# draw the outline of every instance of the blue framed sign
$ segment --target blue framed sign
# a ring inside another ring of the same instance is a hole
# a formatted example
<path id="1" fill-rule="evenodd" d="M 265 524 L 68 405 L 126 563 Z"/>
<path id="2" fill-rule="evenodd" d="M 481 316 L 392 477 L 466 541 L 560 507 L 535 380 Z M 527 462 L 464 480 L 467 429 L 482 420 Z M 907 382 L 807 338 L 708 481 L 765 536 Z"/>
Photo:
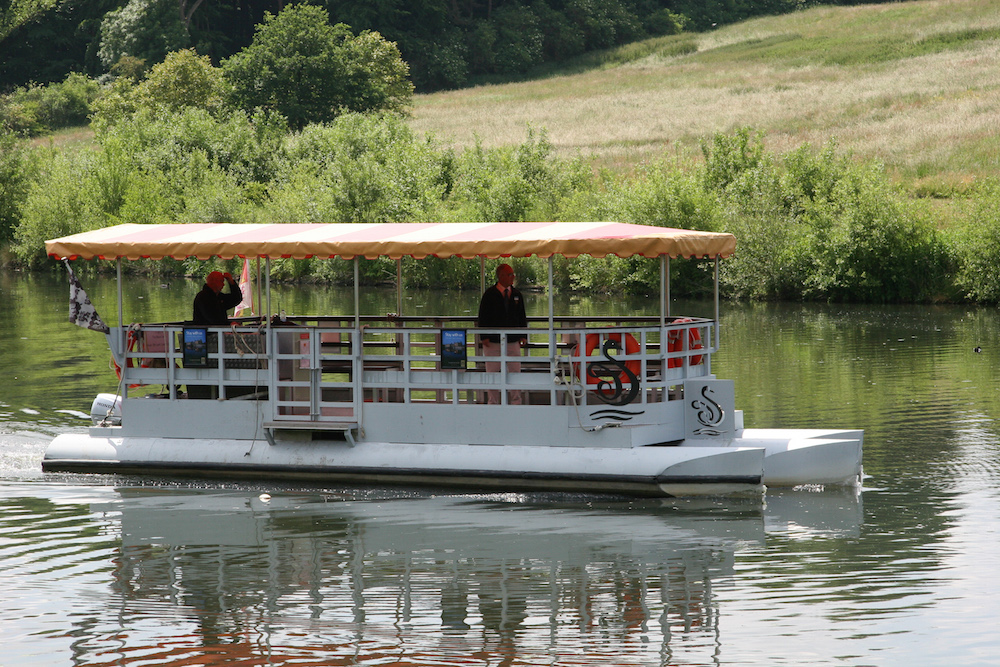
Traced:
<path id="1" fill-rule="evenodd" d="M 442 369 L 465 369 L 467 366 L 467 337 L 465 329 L 442 329 L 441 333 L 440 356 Z"/>
<path id="2" fill-rule="evenodd" d="M 183 339 L 182 344 L 184 366 L 191 368 L 203 368 L 208 366 L 208 338 L 207 329 L 202 327 L 188 327 L 183 329 Z"/>

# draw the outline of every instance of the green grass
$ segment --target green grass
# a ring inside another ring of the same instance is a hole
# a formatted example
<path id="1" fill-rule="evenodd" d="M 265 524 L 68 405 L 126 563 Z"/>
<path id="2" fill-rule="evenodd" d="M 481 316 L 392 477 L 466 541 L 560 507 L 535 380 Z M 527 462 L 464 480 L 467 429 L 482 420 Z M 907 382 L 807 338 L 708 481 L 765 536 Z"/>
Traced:
<path id="1" fill-rule="evenodd" d="M 579 58 L 559 69 L 539 70 L 532 79 L 417 97 L 411 125 L 459 147 L 472 145 L 477 137 L 486 145 L 512 145 L 523 141 L 528 126 L 545 129 L 557 152 L 591 157 L 597 164 L 628 172 L 641 164 L 680 154 L 697 158 L 701 140 L 746 125 L 764 132 L 768 147 L 782 152 L 806 143 L 819 146 L 834 137 L 843 150 L 862 158 L 880 160 L 913 196 L 939 199 L 959 196 L 1000 173 L 996 120 L 1000 115 L 1000 3 L 983 0 L 929 0 L 849 7 L 822 7 L 783 16 L 759 18 L 708 33 L 658 38 Z"/>
<path id="2" fill-rule="evenodd" d="M 42 136 L 34 138 L 30 140 L 31 145 L 35 147 L 51 146 L 67 150 L 71 150 L 93 146 L 94 133 L 88 124 L 87 126 L 64 128 Z"/>

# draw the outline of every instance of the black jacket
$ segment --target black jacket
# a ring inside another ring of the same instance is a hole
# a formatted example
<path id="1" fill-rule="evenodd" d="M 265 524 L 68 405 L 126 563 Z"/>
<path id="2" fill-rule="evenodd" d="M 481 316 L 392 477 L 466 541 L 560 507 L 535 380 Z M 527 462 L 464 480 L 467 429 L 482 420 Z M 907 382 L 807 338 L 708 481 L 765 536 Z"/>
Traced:
<path id="1" fill-rule="evenodd" d="M 206 284 L 194 299 L 192 320 L 194 324 L 209 325 L 229 325 L 229 319 L 227 311 L 237 306 L 244 299 L 239 286 L 234 280 L 229 280 L 230 292 L 221 292 L 217 294 Z"/>
<path id="2" fill-rule="evenodd" d="M 512 287 L 509 304 L 505 304 L 504 296 L 494 284 L 483 294 L 478 313 L 477 326 L 481 328 L 504 328 L 527 327 L 527 321 L 523 296 L 517 289 Z M 526 339 L 526 334 L 508 334 L 508 342 L 514 342 Z M 483 339 L 498 343 L 501 336 L 497 334 L 482 334 Z"/>

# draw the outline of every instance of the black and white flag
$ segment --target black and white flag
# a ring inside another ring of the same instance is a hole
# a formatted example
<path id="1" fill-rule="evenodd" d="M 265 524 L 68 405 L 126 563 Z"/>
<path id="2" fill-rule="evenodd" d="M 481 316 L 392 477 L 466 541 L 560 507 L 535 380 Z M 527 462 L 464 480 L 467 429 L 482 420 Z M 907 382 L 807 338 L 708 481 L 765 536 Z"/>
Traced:
<path id="1" fill-rule="evenodd" d="M 75 275 L 68 261 L 64 259 L 68 272 L 70 287 L 69 316 L 70 322 L 79 326 L 107 334 L 110 330 L 101 319 Z"/>

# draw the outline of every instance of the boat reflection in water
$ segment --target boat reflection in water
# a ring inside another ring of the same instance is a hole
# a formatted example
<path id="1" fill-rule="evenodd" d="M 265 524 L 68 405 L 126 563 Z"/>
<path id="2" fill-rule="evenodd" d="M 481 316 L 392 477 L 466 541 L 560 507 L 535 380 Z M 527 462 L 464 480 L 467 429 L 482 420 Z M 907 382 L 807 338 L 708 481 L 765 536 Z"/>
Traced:
<path id="1" fill-rule="evenodd" d="M 861 523 L 860 494 L 791 492 L 769 496 L 767 501 L 659 500 L 592 502 L 556 497 L 394 495 L 380 498 L 368 492 L 338 493 L 298 489 L 271 491 L 121 488 L 114 499 L 91 507 L 122 535 L 113 566 L 114 609 L 109 620 L 80 623 L 73 631 L 78 658 L 87 664 L 119 664 L 137 659 L 161 665 L 212 664 L 493 664 L 558 662 L 561 655 L 574 656 L 574 664 L 656 664 L 669 662 L 677 643 L 709 655 L 718 650 L 720 603 L 714 591 L 732 579 L 737 551 L 762 548 L 770 530 L 795 538 L 855 536 Z"/>

